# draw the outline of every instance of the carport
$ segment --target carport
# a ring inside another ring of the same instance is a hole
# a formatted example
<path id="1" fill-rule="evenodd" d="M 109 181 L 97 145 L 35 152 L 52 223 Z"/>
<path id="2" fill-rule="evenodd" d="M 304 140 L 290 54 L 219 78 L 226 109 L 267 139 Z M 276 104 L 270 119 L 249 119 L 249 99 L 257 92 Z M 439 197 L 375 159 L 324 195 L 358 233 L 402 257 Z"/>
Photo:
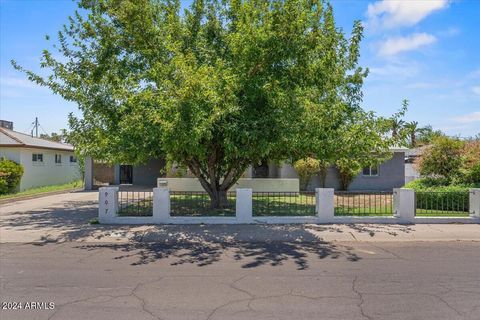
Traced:
<path id="1" fill-rule="evenodd" d="M 96 160 L 90 157 L 85 157 L 85 173 L 84 182 L 85 190 L 92 190 L 97 189 L 102 186 L 115 185 L 129 185 L 143 187 L 155 187 L 156 185 L 157 178 L 164 177 L 164 173 L 162 172 L 165 166 L 165 161 L 161 159 L 151 159 L 144 164 L 139 165 L 125 164 L 110 164 Z"/>

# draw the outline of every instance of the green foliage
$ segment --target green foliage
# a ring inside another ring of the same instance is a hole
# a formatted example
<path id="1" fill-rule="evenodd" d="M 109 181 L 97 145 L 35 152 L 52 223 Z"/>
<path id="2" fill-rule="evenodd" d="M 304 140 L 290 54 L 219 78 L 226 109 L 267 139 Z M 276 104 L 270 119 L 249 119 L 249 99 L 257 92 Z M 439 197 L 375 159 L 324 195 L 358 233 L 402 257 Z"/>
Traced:
<path id="1" fill-rule="evenodd" d="M 417 136 L 416 138 L 417 142 L 417 146 L 427 145 L 433 142 L 436 138 L 441 137 L 446 135 L 440 130 L 433 130 L 432 126 L 428 125 L 424 127 L 423 127 L 421 131 Z"/>
<path id="2" fill-rule="evenodd" d="M 24 171 L 21 165 L 4 158 L 0 160 L 0 194 L 4 194 L 11 193 L 15 192 L 20 183 L 20 181 Z"/>
<path id="3" fill-rule="evenodd" d="M 420 174 L 424 176 L 438 177 L 450 180 L 454 179 L 460 175 L 460 170 L 462 163 L 462 150 L 464 143 L 460 139 L 445 137 L 437 137 L 430 146 L 426 148 L 422 155 L 421 155 L 417 164 Z"/>
<path id="4" fill-rule="evenodd" d="M 448 185 L 449 180 L 445 179 L 424 178 L 412 181 L 406 184 L 405 188 L 415 189 L 416 195 L 417 203 L 421 204 L 421 209 L 434 210 L 438 210 L 463 211 L 468 210 L 468 205 L 469 189 L 475 187 L 480 187 L 480 184 L 470 184 Z"/>
<path id="5" fill-rule="evenodd" d="M 409 182 L 405 187 L 416 190 L 417 203 L 422 203 L 422 209 L 431 209 L 436 210 L 440 208 L 444 210 L 461 211 L 468 211 L 468 192 L 470 188 L 476 188 L 480 187 L 480 140 L 473 139 L 466 142 L 442 136 L 441 136 L 434 139 L 432 145 L 428 148 L 424 152 L 420 159 L 419 166 L 422 174 L 429 173 L 428 177 Z"/>
<path id="6" fill-rule="evenodd" d="M 338 174 L 340 185 L 340 190 L 346 190 L 357 174 L 361 172 L 362 166 L 359 161 L 351 160 L 347 158 L 337 160 L 336 165 L 339 174 Z"/>
<path id="7" fill-rule="evenodd" d="M 462 165 L 460 169 L 460 181 L 466 183 L 480 183 L 480 139 L 472 139 L 466 142 L 462 150 L 463 159 Z"/>
<path id="8" fill-rule="evenodd" d="M 324 163 L 332 164 L 343 157 L 351 157 L 362 163 L 364 157 L 385 152 L 388 141 L 384 141 L 385 122 L 360 108 L 362 97 L 361 87 L 368 71 L 358 66 L 363 28 L 359 20 L 354 23 L 351 35 L 347 37 L 335 23 L 332 7 L 321 0 L 249 1 L 197 0 L 181 15 L 179 1 L 123 0 L 83 0 L 78 4 L 84 14 L 76 13 L 59 34 L 55 55 L 45 49 L 40 66 L 51 73 L 45 77 L 24 69 L 13 62 L 15 67 L 26 72 L 30 80 L 47 87 L 67 100 L 76 102 L 83 114 L 82 118 L 70 117 L 71 132 L 69 139 L 81 153 L 107 162 L 142 163 L 153 157 L 163 157 L 189 169 L 199 180 L 212 199 L 212 206 L 221 206 L 226 192 L 251 164 L 267 159 L 274 161 L 303 158 L 313 155 Z"/>
<path id="9" fill-rule="evenodd" d="M 52 132 L 51 134 L 46 133 L 40 134 L 40 138 L 56 142 L 66 142 L 68 138 L 68 134 L 66 130 L 65 129 L 61 129 L 59 133 Z"/>
<path id="10" fill-rule="evenodd" d="M 309 157 L 299 160 L 294 163 L 294 167 L 300 179 L 300 182 L 302 189 L 306 189 L 311 177 L 319 172 L 321 168 L 321 163 L 319 160 Z"/>
<path id="11" fill-rule="evenodd" d="M 336 159 L 334 163 L 339 172 L 340 189 L 347 190 L 349 185 L 364 167 L 377 165 L 391 158 L 392 154 L 389 149 L 390 145 L 395 142 L 395 139 L 388 139 L 385 136 L 390 129 L 391 124 L 390 119 L 378 118 L 372 113 L 362 112 L 358 112 L 353 115 L 353 120 L 346 122 L 340 126 L 341 130 L 337 133 L 335 153 Z"/>

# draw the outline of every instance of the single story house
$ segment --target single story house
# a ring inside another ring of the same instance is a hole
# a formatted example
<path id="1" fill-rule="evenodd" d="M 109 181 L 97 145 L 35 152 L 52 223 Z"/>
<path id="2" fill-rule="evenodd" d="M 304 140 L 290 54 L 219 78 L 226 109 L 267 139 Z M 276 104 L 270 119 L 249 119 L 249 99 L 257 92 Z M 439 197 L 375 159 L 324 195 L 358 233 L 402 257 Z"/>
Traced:
<path id="1" fill-rule="evenodd" d="M 5 158 L 15 162 L 23 166 L 24 172 L 19 187 L 19 191 L 21 191 L 35 187 L 69 183 L 75 180 L 81 179 L 81 174 L 78 162 L 75 156 L 73 146 L 68 144 L 56 142 L 30 136 L 30 135 L 14 131 L 12 122 L 2 121 L 3 126 L 0 126 L 0 158 Z"/>
<path id="2" fill-rule="evenodd" d="M 181 173 L 173 171 L 166 175 L 162 173 L 165 166 L 165 161 L 161 159 L 152 159 L 147 163 L 142 165 L 117 164 L 112 166 L 87 158 L 85 165 L 85 189 L 92 189 L 104 185 L 115 185 L 128 184 L 146 187 L 155 187 L 157 183 L 157 178 L 164 177 L 180 177 L 193 178 L 194 176 L 187 172 Z M 402 187 L 405 183 L 405 156 L 406 148 L 390 148 L 393 154 L 392 158 L 377 166 L 373 167 L 364 168 L 360 174 L 353 180 L 349 187 L 349 191 L 390 191 L 394 188 Z M 251 166 L 247 169 L 242 178 L 260 179 L 297 179 L 298 175 L 292 165 L 285 163 L 281 164 L 267 163 L 267 162 L 257 166 Z M 328 169 L 325 183 L 325 187 L 330 188 L 339 189 L 338 171 L 334 166 Z M 313 190 L 321 186 L 321 184 L 319 176 L 313 176 L 310 181 L 307 190 Z"/>

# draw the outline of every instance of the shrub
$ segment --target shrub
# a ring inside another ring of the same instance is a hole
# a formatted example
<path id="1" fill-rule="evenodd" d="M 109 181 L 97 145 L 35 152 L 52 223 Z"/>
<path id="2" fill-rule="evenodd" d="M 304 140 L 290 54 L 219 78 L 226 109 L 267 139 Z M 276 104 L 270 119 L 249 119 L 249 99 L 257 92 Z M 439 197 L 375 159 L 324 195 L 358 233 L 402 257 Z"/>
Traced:
<path id="1" fill-rule="evenodd" d="M 12 193 L 15 192 L 19 184 L 24 171 L 22 166 L 12 161 L 5 159 L 0 159 L 0 194 Z"/>
<path id="2" fill-rule="evenodd" d="M 460 178 L 461 182 L 466 183 L 480 183 L 480 139 L 467 141 L 462 150 L 463 157 L 463 161 L 462 166 L 460 172 L 461 173 Z"/>
<path id="3" fill-rule="evenodd" d="M 427 148 L 417 162 L 420 174 L 424 176 L 439 177 L 446 179 L 451 179 L 460 176 L 460 169 L 463 163 L 462 154 L 464 143 L 462 141 L 444 136 L 434 139 L 433 144 Z"/>
<path id="4" fill-rule="evenodd" d="M 318 160 L 313 158 L 307 157 L 308 158 L 298 160 L 294 164 L 294 168 L 299 176 L 302 189 L 306 189 L 308 185 L 308 183 L 311 177 L 319 172 L 321 168 L 321 162 Z"/>
<path id="5" fill-rule="evenodd" d="M 470 184 L 446 185 L 446 180 L 444 179 L 423 178 L 409 182 L 404 186 L 407 188 L 414 189 L 416 193 L 417 208 L 432 210 L 468 211 L 469 205 L 469 189 L 473 187 L 479 187 L 480 184 Z"/>

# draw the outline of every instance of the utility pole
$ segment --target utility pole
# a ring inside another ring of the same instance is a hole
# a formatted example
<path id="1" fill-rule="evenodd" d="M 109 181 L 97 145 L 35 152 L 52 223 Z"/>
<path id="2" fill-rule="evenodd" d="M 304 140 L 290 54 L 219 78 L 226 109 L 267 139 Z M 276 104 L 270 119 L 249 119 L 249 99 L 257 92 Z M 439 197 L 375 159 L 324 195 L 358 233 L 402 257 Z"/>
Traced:
<path id="1" fill-rule="evenodd" d="M 36 117 L 35 120 L 35 135 L 38 139 L 38 128 L 39 124 L 38 121 L 38 117 Z"/>
<path id="2" fill-rule="evenodd" d="M 35 121 L 32 124 L 35 130 L 35 137 L 39 138 L 38 137 L 38 128 L 39 126 L 38 117 L 35 117 Z M 33 138 L 33 129 L 32 127 L 31 135 Z"/>

